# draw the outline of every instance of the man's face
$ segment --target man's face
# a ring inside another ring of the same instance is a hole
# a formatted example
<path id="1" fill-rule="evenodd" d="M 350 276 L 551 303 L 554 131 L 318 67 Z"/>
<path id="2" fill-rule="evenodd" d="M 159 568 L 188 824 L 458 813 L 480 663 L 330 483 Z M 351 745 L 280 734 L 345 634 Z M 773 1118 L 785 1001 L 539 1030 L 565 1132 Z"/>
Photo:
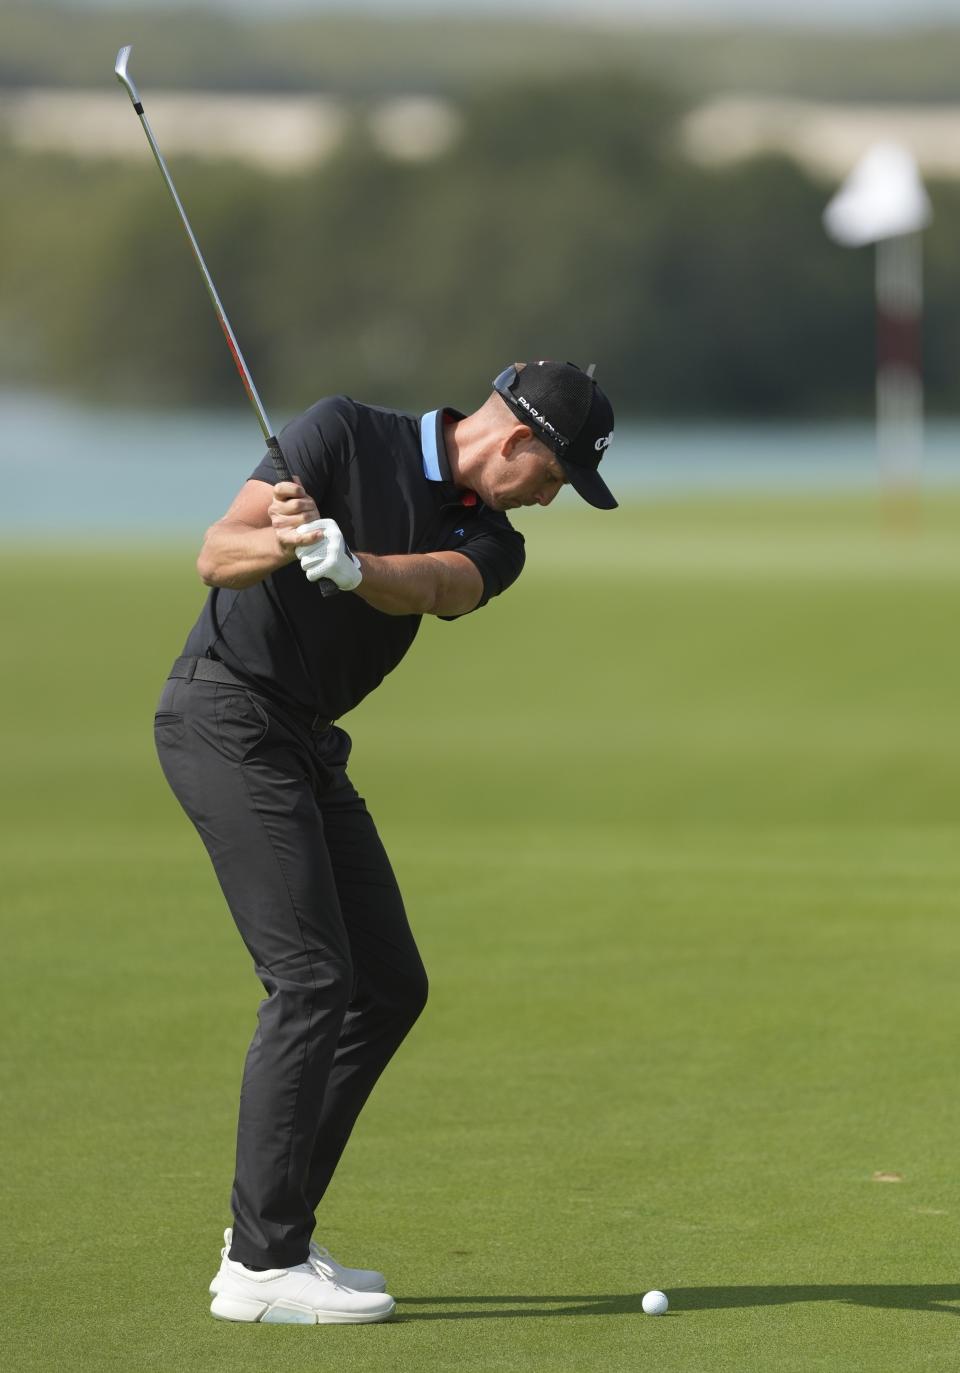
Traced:
<path id="1" fill-rule="evenodd" d="M 489 508 L 500 511 L 535 505 L 548 506 L 566 482 L 565 474 L 553 454 L 539 440 L 521 438 L 511 441 L 507 441 L 486 467 L 483 474 L 484 489 L 478 493 Z"/>

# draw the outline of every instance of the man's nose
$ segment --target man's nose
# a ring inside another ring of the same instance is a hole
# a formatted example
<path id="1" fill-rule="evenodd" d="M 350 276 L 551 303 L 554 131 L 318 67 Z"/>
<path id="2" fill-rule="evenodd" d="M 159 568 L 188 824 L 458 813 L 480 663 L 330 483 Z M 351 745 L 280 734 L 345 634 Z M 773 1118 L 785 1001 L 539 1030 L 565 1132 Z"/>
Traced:
<path id="1" fill-rule="evenodd" d="M 557 488 L 552 488 L 539 492 L 536 497 L 537 504 L 544 507 L 548 506 L 555 498 L 558 493 Z"/>

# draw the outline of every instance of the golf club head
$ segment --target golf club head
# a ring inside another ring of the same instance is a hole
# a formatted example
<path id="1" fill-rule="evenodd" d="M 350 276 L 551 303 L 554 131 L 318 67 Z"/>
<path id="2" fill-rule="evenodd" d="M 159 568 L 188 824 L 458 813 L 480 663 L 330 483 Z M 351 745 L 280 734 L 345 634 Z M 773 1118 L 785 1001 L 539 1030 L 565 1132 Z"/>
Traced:
<path id="1" fill-rule="evenodd" d="M 140 104 L 139 96 L 134 83 L 127 71 L 127 66 L 132 49 L 132 45 L 128 45 L 121 48 L 118 53 L 115 65 L 115 73 L 119 81 L 126 89 L 134 105 Z"/>

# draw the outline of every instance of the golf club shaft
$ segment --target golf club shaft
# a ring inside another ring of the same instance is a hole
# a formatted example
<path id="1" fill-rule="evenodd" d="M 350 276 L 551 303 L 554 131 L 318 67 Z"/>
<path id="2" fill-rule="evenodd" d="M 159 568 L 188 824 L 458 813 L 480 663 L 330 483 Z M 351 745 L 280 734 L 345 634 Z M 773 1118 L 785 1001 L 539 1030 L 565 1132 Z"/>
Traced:
<path id="1" fill-rule="evenodd" d="M 128 45 L 119 51 L 115 66 L 115 75 L 128 92 L 158 167 L 176 207 L 229 349 L 264 436 L 269 454 L 279 479 L 288 482 L 292 476 L 259 396 L 181 201 L 147 118 L 137 89 L 126 69 L 132 47 Z M 338 588 L 331 580 L 324 578 L 318 583 L 324 596 L 336 593 Z"/>

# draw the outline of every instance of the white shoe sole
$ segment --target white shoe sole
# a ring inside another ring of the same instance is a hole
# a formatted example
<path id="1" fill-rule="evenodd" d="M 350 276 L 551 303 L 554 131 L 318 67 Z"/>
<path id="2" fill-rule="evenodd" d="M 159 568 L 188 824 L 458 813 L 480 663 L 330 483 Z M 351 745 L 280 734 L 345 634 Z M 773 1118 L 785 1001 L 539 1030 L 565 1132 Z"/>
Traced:
<path id="1" fill-rule="evenodd" d="M 209 1309 L 216 1319 L 234 1322 L 282 1324 L 347 1324 L 383 1322 L 391 1317 L 395 1309 L 395 1303 L 391 1299 L 390 1306 L 381 1312 L 367 1313 L 316 1310 L 280 1302 L 270 1304 L 231 1295 L 217 1294 Z"/>

